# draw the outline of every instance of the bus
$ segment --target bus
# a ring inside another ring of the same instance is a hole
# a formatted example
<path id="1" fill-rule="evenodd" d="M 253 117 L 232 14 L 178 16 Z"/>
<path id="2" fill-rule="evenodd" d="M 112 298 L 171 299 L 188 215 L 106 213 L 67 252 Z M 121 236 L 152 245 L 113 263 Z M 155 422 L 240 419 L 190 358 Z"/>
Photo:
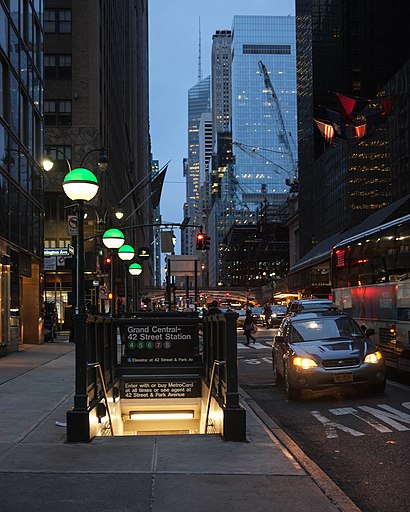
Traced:
<path id="1" fill-rule="evenodd" d="M 410 214 L 343 240 L 333 248 L 331 256 L 331 272 L 333 296 L 334 303 L 357 320 L 363 329 L 374 329 L 375 334 L 372 338 L 384 355 L 387 365 L 398 370 L 410 371 Z"/>

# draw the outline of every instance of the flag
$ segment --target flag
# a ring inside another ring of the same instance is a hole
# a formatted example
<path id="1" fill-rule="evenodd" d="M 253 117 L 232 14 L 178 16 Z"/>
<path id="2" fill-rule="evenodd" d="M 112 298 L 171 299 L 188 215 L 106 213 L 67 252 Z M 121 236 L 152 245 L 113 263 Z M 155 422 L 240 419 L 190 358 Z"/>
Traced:
<path id="1" fill-rule="evenodd" d="M 346 124 L 343 123 L 341 117 L 340 113 L 326 108 L 325 110 L 326 110 L 328 117 L 336 133 L 340 138 L 345 139 L 346 139 Z"/>
<path id="2" fill-rule="evenodd" d="M 349 124 L 352 120 L 352 115 L 354 107 L 355 107 L 356 101 L 355 99 L 348 97 L 345 96 L 339 93 L 336 93 L 336 96 L 340 103 L 342 108 L 341 117 L 341 118 L 344 123 Z"/>
<path id="3" fill-rule="evenodd" d="M 314 120 L 318 128 L 325 140 L 331 143 L 335 134 L 335 133 L 334 129 L 332 125 L 315 119 L 316 120 Z"/>
<path id="4" fill-rule="evenodd" d="M 157 208 L 160 202 L 163 184 L 168 166 L 167 164 L 166 166 L 163 171 L 162 171 L 152 180 L 151 185 L 151 196 L 152 206 L 153 208 Z"/>
<path id="5" fill-rule="evenodd" d="M 386 116 L 388 116 L 391 112 L 393 107 L 397 100 L 397 96 L 386 96 L 388 97 L 384 97 L 380 98 L 380 103 Z"/>
<path id="6" fill-rule="evenodd" d="M 363 125 L 355 126 L 355 134 L 358 139 L 360 139 L 364 137 L 366 133 L 366 124 L 361 124 Z"/>

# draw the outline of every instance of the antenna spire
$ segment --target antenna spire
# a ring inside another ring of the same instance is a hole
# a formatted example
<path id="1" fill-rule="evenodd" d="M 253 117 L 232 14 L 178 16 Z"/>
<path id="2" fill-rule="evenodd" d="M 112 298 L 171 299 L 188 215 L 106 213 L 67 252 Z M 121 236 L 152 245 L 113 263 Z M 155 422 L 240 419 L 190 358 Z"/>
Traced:
<path id="1" fill-rule="evenodd" d="M 201 56 L 201 20 L 199 16 L 199 44 L 198 63 L 198 82 L 202 81 L 202 75 Z"/>

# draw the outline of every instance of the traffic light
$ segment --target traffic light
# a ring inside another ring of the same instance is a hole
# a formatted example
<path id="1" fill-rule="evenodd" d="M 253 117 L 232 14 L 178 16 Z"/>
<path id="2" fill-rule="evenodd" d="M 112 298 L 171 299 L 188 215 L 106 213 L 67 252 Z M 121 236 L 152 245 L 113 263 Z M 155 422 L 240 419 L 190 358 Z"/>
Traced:
<path id="1" fill-rule="evenodd" d="M 205 239 L 205 235 L 201 232 L 199 232 L 196 237 L 196 250 L 203 250 L 204 241 Z"/>
<path id="2" fill-rule="evenodd" d="M 210 248 L 210 237 L 206 235 L 205 234 L 203 244 L 203 248 L 201 249 L 205 250 L 209 250 Z"/>
<path id="3" fill-rule="evenodd" d="M 112 259 L 109 257 L 105 257 L 104 260 L 102 271 L 105 274 L 109 274 L 111 271 Z"/>

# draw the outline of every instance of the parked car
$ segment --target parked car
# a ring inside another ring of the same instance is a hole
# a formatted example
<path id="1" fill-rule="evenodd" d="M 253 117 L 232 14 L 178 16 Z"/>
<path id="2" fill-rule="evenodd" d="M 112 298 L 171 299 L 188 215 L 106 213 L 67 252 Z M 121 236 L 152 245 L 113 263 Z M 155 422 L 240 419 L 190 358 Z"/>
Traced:
<path id="1" fill-rule="evenodd" d="M 325 311 L 312 313 L 302 313 L 294 316 L 290 315 L 283 320 L 277 335 L 273 338 L 272 351 L 273 374 L 275 383 L 282 378 L 288 399 L 301 399 L 302 389 L 319 389 L 342 385 L 366 385 L 371 392 L 383 392 L 386 384 L 385 369 L 385 362 L 382 354 L 368 337 L 374 334 L 374 329 L 367 329 L 365 334 L 357 323 L 348 315 L 332 311 Z"/>

